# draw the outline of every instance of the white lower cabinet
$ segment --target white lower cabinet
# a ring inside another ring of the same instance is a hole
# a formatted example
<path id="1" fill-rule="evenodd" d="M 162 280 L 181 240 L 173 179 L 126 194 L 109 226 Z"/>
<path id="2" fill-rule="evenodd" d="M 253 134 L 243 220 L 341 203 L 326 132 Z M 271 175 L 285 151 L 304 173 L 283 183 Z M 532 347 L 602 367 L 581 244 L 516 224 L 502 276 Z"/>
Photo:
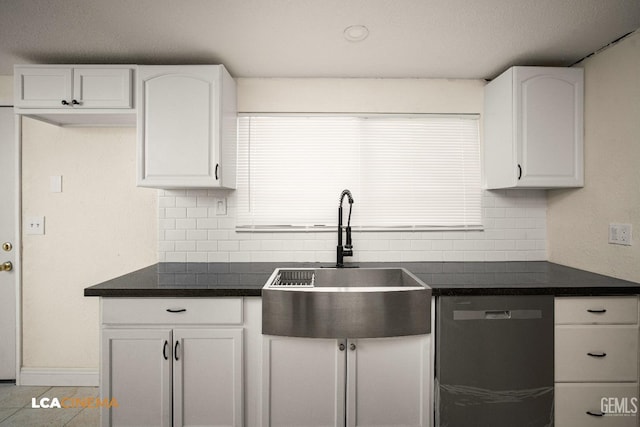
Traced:
<path id="1" fill-rule="evenodd" d="M 236 327 L 228 325 L 184 325 L 182 321 L 197 312 L 200 307 L 199 300 L 158 298 L 154 299 L 122 299 L 123 305 L 132 311 L 148 310 L 148 320 L 156 315 L 161 318 L 168 313 L 175 316 L 177 327 L 167 323 L 153 323 L 145 324 L 125 323 L 127 310 L 120 308 L 116 314 L 117 301 L 103 305 L 101 388 L 101 399 L 115 399 L 118 405 L 103 409 L 101 415 L 102 426 L 243 426 L 243 330 L 241 324 Z M 237 316 L 228 316 L 231 323 L 242 317 L 242 298 L 230 298 L 224 305 L 230 305 L 230 311 L 238 310 Z M 113 323 L 103 323 L 106 318 Z"/>
<path id="2" fill-rule="evenodd" d="M 624 384 L 618 383 L 561 383 L 555 385 L 555 427 L 591 427 L 601 426 L 624 427 L 638 427 L 638 395 L 637 385 L 633 383 Z M 612 409 L 619 409 L 618 414 L 611 414 Z"/>
<path id="3" fill-rule="evenodd" d="M 638 296 L 633 296 L 619 297 L 560 297 L 555 299 L 555 427 L 577 427 L 604 426 L 609 427 L 638 426 L 640 421 L 639 410 L 638 366 L 639 360 Z"/>
<path id="4" fill-rule="evenodd" d="M 163 357 L 163 347 L 167 356 L 171 350 L 165 343 L 172 343 L 171 330 L 163 329 L 152 330 L 138 329 L 103 329 L 102 337 L 101 399 L 117 400 L 117 407 L 102 408 L 101 416 L 102 426 L 170 426 L 172 410 L 171 369 L 171 360 Z"/>
<path id="5" fill-rule="evenodd" d="M 333 339 L 297 338 L 265 336 L 263 354 L 263 426 L 281 427 L 286 426 L 386 426 L 425 427 L 430 425 L 431 374 L 430 363 L 430 335 L 404 337 L 337 340 Z"/>

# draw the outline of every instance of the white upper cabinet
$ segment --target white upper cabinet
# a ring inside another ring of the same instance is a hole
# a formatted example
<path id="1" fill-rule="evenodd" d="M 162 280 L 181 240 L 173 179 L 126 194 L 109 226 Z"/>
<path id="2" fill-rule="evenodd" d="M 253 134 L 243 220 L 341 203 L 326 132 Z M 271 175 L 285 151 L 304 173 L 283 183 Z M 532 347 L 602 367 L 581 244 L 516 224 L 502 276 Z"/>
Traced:
<path id="1" fill-rule="evenodd" d="M 19 108 L 62 108 L 66 109 L 95 108 L 132 108 L 132 93 L 131 86 L 133 69 L 129 66 L 118 66 L 114 68 L 110 66 L 15 66 L 15 106 Z"/>
<path id="2" fill-rule="evenodd" d="M 583 170 L 583 68 L 542 67 L 512 67 L 487 85 L 485 89 L 484 114 L 484 184 L 487 189 L 508 188 L 547 188 L 580 187 L 584 185 Z"/>
<path id="3" fill-rule="evenodd" d="M 138 119 L 138 186 L 169 189 L 174 188 L 235 188 L 237 117 L 235 82 L 222 65 L 198 65 L 194 66 L 139 66 L 138 71 L 137 89 Z"/>
<path id="4" fill-rule="evenodd" d="M 133 102 L 133 83 L 135 66 L 131 65 L 20 65 L 14 67 L 14 103 L 16 113 L 28 116 L 58 125 L 88 126 L 95 125 L 135 125 L 135 112 Z"/>

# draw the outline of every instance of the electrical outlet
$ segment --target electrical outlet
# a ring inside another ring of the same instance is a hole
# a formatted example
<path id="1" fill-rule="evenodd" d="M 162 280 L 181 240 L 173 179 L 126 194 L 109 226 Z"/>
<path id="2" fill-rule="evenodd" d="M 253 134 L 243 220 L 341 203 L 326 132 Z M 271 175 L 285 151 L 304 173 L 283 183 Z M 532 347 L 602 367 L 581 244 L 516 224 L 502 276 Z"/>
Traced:
<path id="1" fill-rule="evenodd" d="M 41 216 L 39 217 L 27 217 L 25 221 L 24 226 L 25 234 L 38 235 L 45 235 L 45 218 Z"/>
<path id="2" fill-rule="evenodd" d="M 632 243 L 632 228 L 631 224 L 609 223 L 609 243 L 614 244 L 630 246 Z"/>

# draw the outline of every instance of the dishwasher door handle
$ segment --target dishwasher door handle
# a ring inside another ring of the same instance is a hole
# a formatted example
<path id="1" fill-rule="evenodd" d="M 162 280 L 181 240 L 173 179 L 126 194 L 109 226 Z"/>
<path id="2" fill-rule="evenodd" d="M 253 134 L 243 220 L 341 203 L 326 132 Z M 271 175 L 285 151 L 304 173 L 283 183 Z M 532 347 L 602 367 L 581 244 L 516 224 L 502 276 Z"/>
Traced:
<path id="1" fill-rule="evenodd" d="M 514 309 L 512 310 L 508 309 L 504 310 L 453 310 L 453 320 L 459 321 L 472 320 L 500 320 L 523 319 L 542 319 L 542 310 L 534 309 Z"/>
<path id="2" fill-rule="evenodd" d="M 485 319 L 510 319 L 511 317 L 511 312 L 508 310 L 486 310 L 485 313 Z"/>

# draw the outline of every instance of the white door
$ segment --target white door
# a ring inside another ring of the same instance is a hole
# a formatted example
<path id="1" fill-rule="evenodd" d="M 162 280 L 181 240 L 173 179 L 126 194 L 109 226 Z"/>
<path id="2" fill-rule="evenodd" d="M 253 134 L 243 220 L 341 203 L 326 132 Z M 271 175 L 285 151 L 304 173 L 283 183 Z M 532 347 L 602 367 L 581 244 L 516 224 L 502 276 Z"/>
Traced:
<path id="1" fill-rule="evenodd" d="M 131 80 L 132 70 L 129 68 L 88 68 L 78 67 L 73 69 L 73 99 L 80 103 L 74 108 L 131 108 L 132 104 L 131 87 Z"/>
<path id="2" fill-rule="evenodd" d="M 279 337 L 265 335 L 263 353 L 263 427 L 319 427 L 344 426 L 345 378 L 345 340 L 327 339 Z"/>
<path id="3" fill-rule="evenodd" d="M 347 347 L 347 427 L 376 426 L 430 427 L 429 407 L 430 391 L 430 334 L 402 337 L 348 340 Z"/>
<path id="4" fill-rule="evenodd" d="M 521 168 L 518 186 L 581 186 L 583 179 L 582 163 L 583 155 L 583 75 L 581 69 L 574 69 L 526 67 L 516 69 L 517 88 L 519 104 L 517 120 L 517 130 L 520 143 L 518 163 Z"/>
<path id="5" fill-rule="evenodd" d="M 22 108 L 71 108 L 72 96 L 72 72 L 71 68 L 67 68 L 55 67 L 51 68 L 37 67 L 30 67 L 17 67 L 15 70 L 16 75 L 14 87 L 14 92 L 15 106 Z M 67 103 L 63 105 L 63 101 Z"/>
<path id="6" fill-rule="evenodd" d="M 243 417 L 242 340 L 242 329 L 174 329 L 173 334 L 173 355 L 174 359 L 173 372 L 173 409 L 174 427 L 193 426 L 243 427 Z"/>
<path id="7" fill-rule="evenodd" d="M 165 329 L 102 329 L 102 359 L 101 399 L 108 399 L 111 403 L 115 398 L 119 406 L 114 405 L 110 408 L 103 406 L 101 410 L 101 426 L 151 426 L 158 427 L 171 426 L 172 402 L 171 378 L 172 362 L 172 337 L 171 330 Z"/>
<path id="8" fill-rule="evenodd" d="M 0 294 L 0 380 L 16 379 L 16 273 L 14 269 L 7 271 L 8 263 L 15 266 L 16 256 L 16 202 L 16 157 L 14 131 L 15 118 L 12 107 L 0 107 L 0 246 Z"/>
<path id="9" fill-rule="evenodd" d="M 219 174 L 217 119 L 218 115 L 219 69 L 214 66 L 146 66 L 138 68 L 138 142 L 139 158 L 138 185 L 167 188 L 183 187 L 220 187 Z"/>

